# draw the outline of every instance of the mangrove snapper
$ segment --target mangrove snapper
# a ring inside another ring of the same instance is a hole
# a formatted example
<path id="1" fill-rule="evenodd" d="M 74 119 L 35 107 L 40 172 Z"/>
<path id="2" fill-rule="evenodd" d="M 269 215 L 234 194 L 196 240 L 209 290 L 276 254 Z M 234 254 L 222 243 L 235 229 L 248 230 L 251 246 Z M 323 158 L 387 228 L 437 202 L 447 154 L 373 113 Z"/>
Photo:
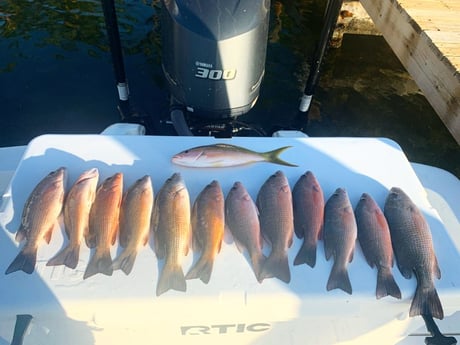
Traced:
<path id="1" fill-rule="evenodd" d="M 386 199 L 384 207 L 384 214 L 388 222 L 390 230 L 392 244 L 396 258 L 398 267 L 402 275 L 407 279 L 411 278 L 413 271 L 417 280 L 417 285 L 414 297 L 411 304 L 409 316 L 424 315 L 428 315 L 439 319 L 443 319 L 443 309 L 437 292 L 434 285 L 434 277 L 440 279 L 441 274 L 435 254 L 430 230 L 429 226 L 422 213 L 409 197 L 401 188 L 392 187 Z"/>
<path id="2" fill-rule="evenodd" d="M 369 194 L 363 193 L 355 209 L 355 214 L 358 231 L 358 239 L 366 260 L 371 267 L 377 266 L 377 278 L 376 295 L 377 299 L 390 295 L 401 300 L 401 292 L 395 281 L 392 273 L 393 261 L 393 251 L 391 243 L 390 231 L 385 217 L 379 206 Z"/>
<path id="3" fill-rule="evenodd" d="M 224 232 L 225 225 L 224 202 L 224 198 L 222 190 L 218 181 L 214 180 L 203 189 L 196 199 L 193 205 L 191 217 L 192 227 L 192 241 L 194 250 L 202 252 L 200 258 L 189 271 L 186 276 L 186 279 L 191 279 L 200 278 L 206 285 L 209 281 L 211 276 L 214 260 L 221 248 Z"/>
<path id="4" fill-rule="evenodd" d="M 53 230 L 57 223 L 58 218 L 62 210 L 64 201 L 67 172 L 66 168 L 62 167 L 52 172 L 51 172 L 37 184 L 29 196 L 25 204 L 22 214 L 20 226 L 16 234 L 16 241 L 20 242 L 24 239 L 27 241 L 17 256 L 9 266 L 4 274 L 7 274 L 20 270 L 30 274 L 33 272 L 35 267 L 38 248 L 43 238 L 48 243 L 50 242 Z"/>
<path id="5" fill-rule="evenodd" d="M 352 289 L 348 274 L 347 267 L 352 260 L 357 234 L 357 226 L 353 210 L 346 190 L 339 187 L 327 201 L 325 206 L 323 235 L 326 259 L 328 261 L 332 255 L 334 258 L 334 262 L 327 284 L 327 291 L 338 288 L 352 295 Z"/>
<path id="6" fill-rule="evenodd" d="M 186 282 L 182 267 L 183 257 L 187 255 L 189 250 L 191 232 L 190 213 L 190 200 L 188 191 L 180 173 L 174 173 L 163 185 L 155 199 L 152 225 L 154 233 L 154 247 L 158 259 L 165 259 L 163 268 L 160 274 L 156 290 L 157 297 L 170 289 L 181 291 L 186 291 Z"/>
<path id="7" fill-rule="evenodd" d="M 244 186 L 241 182 L 235 182 L 229 192 L 225 201 L 225 222 L 232 235 L 238 249 L 242 253 L 246 250 L 252 264 L 252 268 L 258 281 L 261 282 L 259 278 L 262 265 L 265 259 L 262 251 L 263 241 L 261 235 L 257 208 L 251 197 Z"/>
<path id="8" fill-rule="evenodd" d="M 276 277 L 285 282 L 289 283 L 291 279 L 287 252 L 293 241 L 294 226 L 293 219 L 292 193 L 287 179 L 282 171 L 278 171 L 266 180 L 259 191 L 256 202 L 259 212 L 260 226 L 263 237 L 271 244 L 271 251 L 263 266 L 259 277 L 262 281 L 265 278 Z"/>
<path id="9" fill-rule="evenodd" d="M 110 250 L 111 246 L 115 243 L 117 235 L 119 223 L 120 204 L 121 204 L 123 188 L 123 173 L 117 173 L 106 179 L 98 188 L 96 193 L 95 200 L 90 210 L 89 223 L 89 233 L 87 239 L 90 248 L 95 248 L 95 251 L 89 261 L 83 277 L 85 279 L 95 274 L 100 273 L 107 275 L 112 275 L 113 271 L 112 266 L 112 260 Z"/>
<path id="10" fill-rule="evenodd" d="M 64 218 L 65 231 L 69 240 L 69 244 L 55 256 L 47 262 L 48 266 L 64 265 L 72 269 L 76 268 L 79 260 L 80 246 L 84 236 L 88 235 L 89 214 L 93 202 L 94 202 L 99 175 L 98 170 L 94 168 L 82 173 L 73 185 L 67 195 L 65 199 L 63 212 Z"/>
<path id="11" fill-rule="evenodd" d="M 314 268 L 316 261 L 316 254 L 317 242 L 321 235 L 324 218 L 324 210 L 325 202 L 322 189 L 312 171 L 308 171 L 300 177 L 294 186 L 292 193 L 293 197 L 294 225 L 295 234 L 300 238 L 304 239 L 303 243 L 294 261 L 294 265 L 298 265 L 305 263 Z"/>
<path id="12" fill-rule="evenodd" d="M 120 246 L 125 248 L 113 262 L 112 267 L 114 270 L 121 269 L 127 275 L 131 272 L 138 252 L 141 248 L 147 244 L 149 237 L 151 216 L 154 200 L 154 194 L 150 176 L 146 175 L 132 184 L 123 197 L 120 209 L 119 240 Z"/>

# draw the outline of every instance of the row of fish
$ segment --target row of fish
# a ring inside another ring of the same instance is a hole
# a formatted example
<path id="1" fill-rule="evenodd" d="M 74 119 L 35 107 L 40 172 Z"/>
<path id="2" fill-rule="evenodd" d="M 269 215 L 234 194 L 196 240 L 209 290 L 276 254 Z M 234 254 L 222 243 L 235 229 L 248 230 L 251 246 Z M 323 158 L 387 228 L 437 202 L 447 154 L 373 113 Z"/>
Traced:
<path id="1" fill-rule="evenodd" d="M 434 277 L 440 279 L 441 275 L 435 254 L 429 226 L 419 209 L 402 189 L 393 186 L 386 199 L 383 212 L 371 196 L 367 193 L 363 193 L 355 209 L 353 209 L 345 189 L 339 187 L 325 203 L 320 185 L 312 173 L 307 171 L 297 182 L 293 190 L 294 220 L 297 237 L 304 237 L 304 242 L 293 264 L 308 263 L 312 268 L 315 264 L 317 239 L 323 236 L 326 259 L 334 258 L 334 263 L 327 284 L 327 290 L 339 288 L 351 294 L 352 289 L 347 270 L 348 263 L 352 262 L 356 239 L 358 240 L 368 264 L 372 267 L 376 266 L 378 271 L 376 293 L 377 299 L 390 295 L 396 298 L 401 298 L 401 292 L 392 275 L 393 257 L 394 252 L 400 272 L 408 280 L 414 272 L 418 283 L 410 309 L 410 316 L 421 315 L 430 315 L 439 319 L 443 319 L 443 310 L 434 283 Z"/>
<path id="2" fill-rule="evenodd" d="M 415 271 L 417 287 L 409 315 L 427 314 L 442 319 L 443 312 L 433 281 L 434 277 L 440 278 L 440 272 L 434 252 L 428 225 L 417 207 L 400 188 L 392 188 L 386 200 L 383 213 L 370 195 L 364 193 L 354 212 L 345 189 L 339 187 L 326 202 L 321 187 L 312 172 L 307 172 L 300 177 L 292 191 L 285 175 L 280 170 L 268 178 L 260 188 L 255 204 L 241 182 L 234 183 L 225 200 L 219 182 L 213 181 L 197 196 L 192 208 L 186 185 L 178 172 L 167 180 L 154 198 L 151 180 L 148 175 L 136 181 L 123 196 L 123 175 L 119 172 L 108 178 L 97 188 L 99 176 L 97 168 L 84 172 L 65 196 L 66 168 L 60 168 L 46 176 L 35 188 L 26 201 L 16 239 L 27 241 L 20 252 L 7 269 L 6 275 L 20 269 L 30 274 L 34 270 L 38 246 L 43 238 L 48 244 L 62 209 L 65 228 L 69 240 L 67 246 L 48 261 L 47 265 L 65 265 L 74 269 L 78 262 L 81 243 L 85 238 L 87 246 L 94 249 L 84 274 L 85 279 L 97 273 L 111 275 L 114 269 L 122 269 L 127 275 L 131 272 L 138 250 L 148 242 L 150 231 L 153 230 L 155 254 L 164 264 L 157 286 L 157 296 L 170 289 L 186 291 L 186 279 L 200 278 L 205 284 L 210 280 L 214 259 L 220 250 L 225 226 L 229 229 L 239 250 L 247 251 L 256 279 L 260 282 L 267 278 L 276 277 L 287 283 L 291 280 L 287 253 L 293 242 L 293 235 L 304 239 L 301 248 L 295 258 L 294 265 L 305 264 L 315 267 L 317 240 L 322 237 L 327 261 L 333 256 L 334 262 L 327 284 L 327 290 L 339 288 L 351 294 L 353 290 L 346 269 L 352 258 L 357 238 L 368 263 L 378 269 L 376 296 L 380 298 L 389 295 L 401 299 L 401 293 L 391 273 L 393 262 L 393 247 L 399 268 L 404 277 L 409 278 Z M 182 259 L 189 252 L 190 237 L 194 250 L 201 252 L 200 257 L 185 276 L 182 269 Z M 124 249 L 112 263 L 110 249 L 117 239 Z M 263 238 L 271 245 L 271 251 L 267 258 L 262 252 Z"/>
<path id="3" fill-rule="evenodd" d="M 289 283 L 290 276 L 286 252 L 292 241 L 292 227 L 299 238 L 304 238 L 303 244 L 294 261 L 294 265 L 305 263 L 313 267 L 316 261 L 316 249 L 317 241 L 323 234 L 326 259 L 334 258 L 334 263 L 327 285 L 327 289 L 340 288 L 351 294 L 352 289 L 347 270 L 347 264 L 352 261 L 355 243 L 357 237 L 370 267 L 376 266 L 378 270 L 376 294 L 377 298 L 391 295 L 401 299 L 401 293 L 391 273 L 394 252 L 403 277 L 410 278 L 415 271 L 417 287 L 410 311 L 410 315 L 425 314 L 443 318 L 443 311 L 433 281 L 433 277 L 440 278 L 441 274 L 434 251 L 429 227 L 421 212 L 405 193 L 400 188 L 392 188 L 385 202 L 384 213 L 369 194 L 363 194 L 354 212 L 345 190 L 340 188 L 329 198 L 326 205 L 320 185 L 311 172 L 307 172 L 297 182 L 292 192 L 293 212 L 290 207 L 290 191 L 286 179 L 278 173 L 271 177 L 262 187 L 257 198 L 257 204 L 260 214 L 260 226 L 265 237 L 272 245 L 272 252 L 264 265 L 261 265 L 259 251 L 252 250 L 251 257 L 256 275 L 260 281 L 266 277 L 273 275 Z M 242 147 L 225 144 L 215 144 L 190 148 L 173 156 L 172 163 L 193 168 L 214 167 L 225 167 L 248 164 L 264 161 L 289 166 L 296 166 L 280 159 L 278 155 L 289 147 L 282 148 L 268 152 L 256 152 Z M 254 220 L 254 211 L 247 199 L 247 219 Z M 233 228 L 243 225 L 244 221 L 239 220 Z M 256 227 L 254 222 L 244 226 Z M 241 189 L 241 184 L 233 187 Z"/>

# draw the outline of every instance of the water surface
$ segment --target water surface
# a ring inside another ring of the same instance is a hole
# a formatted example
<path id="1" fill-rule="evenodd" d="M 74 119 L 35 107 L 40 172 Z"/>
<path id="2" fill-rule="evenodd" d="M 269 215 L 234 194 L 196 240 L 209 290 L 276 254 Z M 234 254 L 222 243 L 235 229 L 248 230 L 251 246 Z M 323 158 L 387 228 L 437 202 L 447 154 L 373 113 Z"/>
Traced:
<path id="1" fill-rule="evenodd" d="M 272 1 L 270 29 L 265 75 L 259 99 L 255 107 L 240 120 L 259 126 L 268 136 L 276 129 L 300 129 L 312 136 L 354 136 L 389 137 L 400 144 L 410 161 L 432 165 L 445 169 L 460 177 L 460 148 L 382 37 L 346 35 L 341 48 L 329 50 L 315 96 L 313 106 L 308 118 L 297 111 L 298 104 L 309 70 L 309 65 L 321 28 L 325 1 L 314 0 L 292 1 Z M 113 122 L 121 121 L 117 108 L 117 94 L 100 1 L 47 0 L 38 2 L 22 0 L 5 0 L 0 3 L 0 134 L 0 146 L 24 145 L 37 135 L 48 133 L 98 133 Z M 172 127 L 164 122 L 168 119 L 168 94 L 160 66 L 161 54 L 159 12 L 159 0 L 129 1 L 116 1 L 132 104 L 140 114 L 150 116 L 148 134 L 173 134 Z"/>

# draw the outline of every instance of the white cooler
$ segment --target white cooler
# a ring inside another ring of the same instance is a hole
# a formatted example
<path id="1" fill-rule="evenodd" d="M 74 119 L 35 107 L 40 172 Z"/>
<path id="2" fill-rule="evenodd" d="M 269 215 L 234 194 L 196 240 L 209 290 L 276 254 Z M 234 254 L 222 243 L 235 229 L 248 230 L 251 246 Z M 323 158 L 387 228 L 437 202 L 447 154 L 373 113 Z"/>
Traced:
<path id="1" fill-rule="evenodd" d="M 116 270 L 112 276 L 98 275 L 82 280 L 91 250 L 82 245 L 79 265 L 74 271 L 63 266 L 49 267 L 45 263 L 68 242 L 63 230 L 56 230 L 49 246 L 44 242 L 39 249 L 36 270 L 31 276 L 21 271 L 7 275 L 3 273 L 21 248 L 14 240 L 25 201 L 36 184 L 49 172 L 61 166 L 68 167 L 68 189 L 84 170 L 94 167 L 99 169 L 101 181 L 117 172 L 123 172 L 125 189 L 143 175 L 150 174 L 156 192 L 175 171 L 181 173 L 189 190 L 192 204 L 200 191 L 215 178 L 220 182 L 225 196 L 235 181 L 242 181 L 255 201 L 258 190 L 266 179 L 277 170 L 282 170 L 288 178 L 292 188 L 299 177 L 310 169 L 321 183 L 326 200 L 339 187 L 346 188 L 354 208 L 363 192 L 370 193 L 382 208 L 389 189 L 394 186 L 401 187 L 422 210 L 430 226 L 442 276 L 435 284 L 447 317 L 459 315 L 460 304 L 460 233 L 448 233 L 436 211 L 430 206 L 423 188 L 401 149 L 395 142 L 382 138 L 243 138 L 221 139 L 200 137 L 69 135 L 46 135 L 35 138 L 29 145 L 5 194 L 0 215 L 0 345 L 10 344 L 17 315 L 32 315 L 32 322 L 24 338 L 24 344 L 79 344 L 220 344 L 293 344 L 376 343 L 395 344 L 423 325 L 422 317 L 409 318 L 408 311 L 416 286 L 416 279 L 405 280 L 394 265 L 393 273 L 402 293 L 402 300 L 389 297 L 377 300 L 375 296 L 377 270 L 369 268 L 357 241 L 353 261 L 348 267 L 354 294 L 350 295 L 341 290 L 325 291 L 333 260 L 325 261 L 323 242 L 319 240 L 316 267 L 292 265 L 302 241 L 296 238 L 289 252 L 292 281 L 288 285 L 275 278 L 257 282 L 247 257 L 238 251 L 230 234 L 226 233 L 222 249 L 216 259 L 210 282 L 206 285 L 199 280 L 187 280 L 187 292 L 168 291 L 157 298 L 155 290 L 161 264 L 154 255 L 152 241 L 140 251 L 130 276 Z M 299 167 L 288 167 L 265 162 L 230 168 L 183 168 L 169 162 L 174 153 L 193 147 L 217 142 L 237 145 L 257 151 L 268 151 L 284 146 L 293 146 L 281 154 L 281 158 Z M 185 274 L 200 254 L 191 252 L 184 260 L 183 267 Z M 113 258 L 121 251 L 117 244 L 111 249 Z M 459 333 L 460 325 L 455 329 L 448 329 L 447 333 Z M 266 243 L 263 251 L 268 255 L 270 248 Z M 443 321 L 436 321 L 442 330 Z"/>

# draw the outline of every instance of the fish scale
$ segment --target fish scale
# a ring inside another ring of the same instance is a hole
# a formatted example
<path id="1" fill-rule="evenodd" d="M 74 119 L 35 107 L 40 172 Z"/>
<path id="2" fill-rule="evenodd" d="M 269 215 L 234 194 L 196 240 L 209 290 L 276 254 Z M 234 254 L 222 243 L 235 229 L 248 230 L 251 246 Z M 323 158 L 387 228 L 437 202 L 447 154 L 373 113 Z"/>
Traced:
<path id="1" fill-rule="evenodd" d="M 64 265 L 73 269 L 78 265 L 79 257 L 80 245 L 84 237 L 88 235 L 89 217 L 90 210 L 95 198 L 97 185 L 99 177 L 98 169 L 94 168 L 82 173 L 72 186 L 65 199 L 64 207 L 63 211 L 64 215 L 64 219 L 65 231 L 69 240 L 68 245 L 47 262 L 47 266 Z"/>

